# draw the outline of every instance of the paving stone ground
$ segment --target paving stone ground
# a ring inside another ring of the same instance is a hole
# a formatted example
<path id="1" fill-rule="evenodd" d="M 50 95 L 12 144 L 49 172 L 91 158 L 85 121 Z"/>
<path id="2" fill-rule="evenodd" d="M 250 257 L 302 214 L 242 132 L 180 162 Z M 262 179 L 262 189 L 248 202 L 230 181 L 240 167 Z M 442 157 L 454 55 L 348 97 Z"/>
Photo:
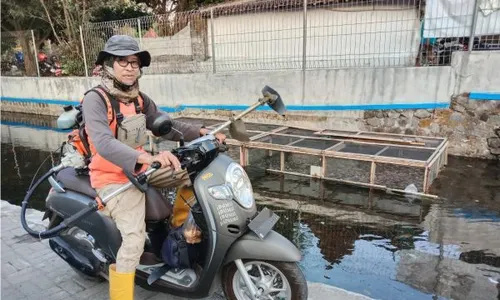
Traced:
<path id="1" fill-rule="evenodd" d="M 75 273 L 71 267 L 51 250 L 48 244 L 48 240 L 38 240 L 26 234 L 20 223 L 20 207 L 12 205 L 2 199 L 0 203 L 1 217 L 1 300 L 50 300 L 71 299 L 100 300 L 108 299 L 108 282 L 95 282 L 84 279 Z M 326 285 L 317 283 L 309 283 L 309 299 L 316 300 L 369 300 L 370 298 Z M 135 300 L 171 300 L 186 299 L 165 294 L 148 291 L 136 286 L 135 293 Z M 40 229 L 42 225 L 41 220 L 42 213 L 34 210 L 28 210 L 27 218 L 31 228 Z M 221 293 L 217 293 L 206 299 L 221 300 L 225 299 Z"/>

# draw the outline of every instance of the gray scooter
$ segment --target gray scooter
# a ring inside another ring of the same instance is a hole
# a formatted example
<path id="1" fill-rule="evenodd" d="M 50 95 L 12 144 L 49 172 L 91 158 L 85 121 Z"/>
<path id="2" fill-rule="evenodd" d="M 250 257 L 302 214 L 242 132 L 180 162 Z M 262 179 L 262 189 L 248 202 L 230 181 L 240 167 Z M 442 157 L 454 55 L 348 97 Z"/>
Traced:
<path id="1" fill-rule="evenodd" d="M 256 207 L 251 183 L 244 169 L 223 153 L 228 148 L 216 140 L 214 134 L 228 127 L 233 138 L 248 141 L 241 118 L 265 103 L 281 115 L 285 115 L 285 107 L 278 93 L 266 85 L 262 91 L 263 97 L 242 113 L 221 125 L 206 135 L 178 148 L 173 151 L 189 174 L 194 186 L 196 202 L 190 210 L 202 232 L 202 239 L 199 260 L 192 268 L 176 269 L 165 268 L 165 272 L 157 272 L 166 265 L 160 261 L 153 263 L 141 263 L 136 269 L 136 283 L 147 289 L 189 298 L 201 298 L 211 295 L 221 284 L 227 299 L 273 299 L 306 300 L 308 295 L 307 285 L 303 274 L 297 264 L 301 259 L 301 254 L 294 244 L 272 229 L 278 220 L 278 216 L 266 208 L 259 212 Z M 108 278 L 108 266 L 114 262 L 121 243 L 120 233 L 112 220 L 100 212 L 96 201 L 97 193 L 91 188 L 88 176 L 76 175 L 75 168 L 81 163 L 80 158 L 69 155 L 62 158 L 62 162 L 40 178 L 28 192 L 22 204 L 21 220 L 24 229 L 35 238 L 48 238 L 51 248 L 79 274 L 89 279 L 104 280 Z M 155 162 L 149 170 L 136 176 L 129 176 L 130 182 L 102 200 L 104 204 L 112 198 L 130 187 L 135 186 L 146 193 L 146 224 L 148 235 L 144 253 L 159 255 L 162 243 L 169 231 L 169 220 L 173 206 L 158 190 L 147 186 L 147 178 L 160 167 Z M 28 226 L 25 215 L 28 202 L 36 187 L 45 180 L 49 181 L 52 187 L 46 199 L 46 210 L 44 218 L 50 220 L 46 231 L 38 232 Z M 173 130 L 171 120 L 166 117 L 156 119 L 152 129 L 153 134 L 160 137 Z"/>

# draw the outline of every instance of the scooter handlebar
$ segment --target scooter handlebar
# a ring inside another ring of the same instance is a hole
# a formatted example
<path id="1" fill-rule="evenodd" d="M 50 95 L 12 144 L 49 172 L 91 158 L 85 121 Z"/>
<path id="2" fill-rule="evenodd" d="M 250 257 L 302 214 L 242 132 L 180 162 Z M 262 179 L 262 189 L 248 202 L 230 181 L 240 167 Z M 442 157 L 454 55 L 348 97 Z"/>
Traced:
<path id="1" fill-rule="evenodd" d="M 161 163 L 157 161 L 155 161 L 151 164 L 151 168 L 156 169 L 156 170 L 160 168 L 161 167 Z"/>

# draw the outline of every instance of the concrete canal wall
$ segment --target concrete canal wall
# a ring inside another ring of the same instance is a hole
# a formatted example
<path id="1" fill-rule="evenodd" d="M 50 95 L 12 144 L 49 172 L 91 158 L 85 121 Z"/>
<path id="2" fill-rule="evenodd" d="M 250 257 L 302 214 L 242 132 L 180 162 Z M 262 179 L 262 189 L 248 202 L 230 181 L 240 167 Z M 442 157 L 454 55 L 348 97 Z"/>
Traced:
<path id="1" fill-rule="evenodd" d="M 359 131 L 359 130 L 437 136 L 447 136 L 450 140 L 450 154 L 473 157 L 492 158 L 500 154 L 500 137 L 494 133 L 500 126 L 500 92 L 500 51 L 486 51 L 467 53 L 454 53 L 451 66 L 434 67 L 374 68 L 309 70 L 304 73 L 300 70 L 244 72 L 225 74 L 181 74 L 147 75 L 140 80 L 141 89 L 153 98 L 162 109 L 176 115 L 221 119 L 231 115 L 231 110 L 241 110 L 259 98 L 262 87 L 269 85 L 278 91 L 287 105 L 288 113 L 284 119 L 266 110 L 256 111 L 246 119 L 250 121 L 320 129 L 326 128 Z M 99 83 L 99 78 L 25 78 L 3 77 L 1 84 L 2 111 L 52 115 L 60 114 L 64 105 L 76 104 L 86 90 Z"/>

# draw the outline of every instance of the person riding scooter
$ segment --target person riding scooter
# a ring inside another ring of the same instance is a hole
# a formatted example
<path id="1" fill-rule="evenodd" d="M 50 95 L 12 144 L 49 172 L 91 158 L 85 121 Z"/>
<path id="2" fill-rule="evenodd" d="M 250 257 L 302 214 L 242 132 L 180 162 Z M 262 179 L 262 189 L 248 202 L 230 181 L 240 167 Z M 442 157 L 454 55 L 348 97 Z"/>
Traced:
<path id="1" fill-rule="evenodd" d="M 190 186 L 191 182 L 186 171 L 181 169 L 179 160 L 171 153 L 167 151 L 152 156 L 141 147 L 147 142 L 146 129 L 150 129 L 151 118 L 160 112 L 153 100 L 139 90 L 139 80 L 142 74 L 142 68 L 150 65 L 151 57 L 148 51 L 140 51 L 137 41 L 128 36 L 115 35 L 108 40 L 103 51 L 97 56 L 96 65 L 102 65 L 101 84 L 86 93 L 82 105 L 83 116 L 91 150 L 93 154 L 89 167 L 91 185 L 102 199 L 129 181 L 128 176 L 143 172 L 155 161 L 161 163 L 161 169 L 155 172 L 148 181 L 150 185 L 161 188 Z M 145 228 L 145 194 L 135 187 L 133 187 L 120 194 L 108 202 L 102 212 L 113 219 L 122 236 L 122 243 L 117 255 L 116 264 L 109 266 L 110 299 L 114 300 L 118 299 L 122 300 L 133 299 L 135 271 L 143 252 L 146 235 Z M 200 126 L 191 125 L 173 120 L 173 127 L 182 133 L 186 141 L 190 141 L 208 133 L 208 130 Z M 179 138 L 179 134 L 172 132 L 165 138 L 174 140 Z M 216 136 L 221 142 L 226 138 L 222 133 Z"/>

